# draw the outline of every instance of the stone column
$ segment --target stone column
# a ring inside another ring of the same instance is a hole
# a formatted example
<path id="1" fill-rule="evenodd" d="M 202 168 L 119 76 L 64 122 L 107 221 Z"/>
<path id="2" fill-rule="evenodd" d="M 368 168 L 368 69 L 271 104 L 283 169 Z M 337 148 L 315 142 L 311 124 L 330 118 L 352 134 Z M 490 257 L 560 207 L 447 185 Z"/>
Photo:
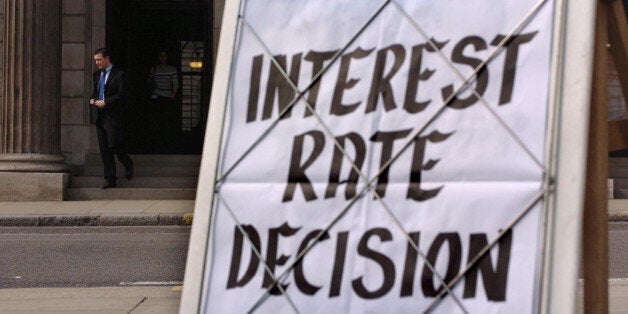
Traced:
<path id="1" fill-rule="evenodd" d="M 18 201 L 63 200 L 63 194 L 69 178 L 68 169 L 60 152 L 61 50 L 62 0 L 4 0 L 3 80 L 2 99 L 0 115 L 0 183 L 0 200 Z"/>

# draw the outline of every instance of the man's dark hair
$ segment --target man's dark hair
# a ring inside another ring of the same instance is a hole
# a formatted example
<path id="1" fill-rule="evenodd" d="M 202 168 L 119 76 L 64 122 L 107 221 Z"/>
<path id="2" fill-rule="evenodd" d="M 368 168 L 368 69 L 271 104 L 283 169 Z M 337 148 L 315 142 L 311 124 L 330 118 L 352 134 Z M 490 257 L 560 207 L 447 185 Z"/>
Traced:
<path id="1" fill-rule="evenodd" d="M 108 57 L 110 57 L 110 54 L 109 49 L 105 48 L 100 48 L 94 51 L 94 55 L 102 54 L 103 58 Z"/>

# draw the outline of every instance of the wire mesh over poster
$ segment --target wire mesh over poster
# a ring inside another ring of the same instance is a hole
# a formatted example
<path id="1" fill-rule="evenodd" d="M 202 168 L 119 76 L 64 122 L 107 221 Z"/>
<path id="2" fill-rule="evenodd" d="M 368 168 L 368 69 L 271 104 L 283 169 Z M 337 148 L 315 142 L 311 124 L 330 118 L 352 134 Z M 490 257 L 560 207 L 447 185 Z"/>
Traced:
<path id="1" fill-rule="evenodd" d="M 312 1 L 250 0 L 240 4 L 223 115 L 218 160 L 213 178 L 200 312 L 431 312 L 448 313 L 535 312 L 540 284 L 546 201 L 556 182 L 548 169 L 548 151 L 552 146 L 552 59 L 555 1 L 452 1 Z"/>

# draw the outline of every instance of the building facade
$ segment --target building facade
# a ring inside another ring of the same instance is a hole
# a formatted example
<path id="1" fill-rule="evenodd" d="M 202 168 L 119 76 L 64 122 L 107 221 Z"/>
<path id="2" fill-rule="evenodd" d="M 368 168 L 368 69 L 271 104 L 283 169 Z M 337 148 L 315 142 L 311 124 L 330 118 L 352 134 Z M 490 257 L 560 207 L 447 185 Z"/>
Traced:
<path id="1" fill-rule="evenodd" d="M 128 106 L 128 149 L 131 154 L 200 154 L 211 85 L 213 63 L 218 40 L 223 1 L 197 0 L 5 0 L 0 9 L 2 51 L 0 57 L 2 61 L 0 128 L 0 182 L 0 201 L 62 200 L 71 175 L 80 173 L 86 162 L 86 156 L 99 152 L 95 129 L 90 123 L 88 102 L 92 91 L 93 51 L 101 47 L 109 47 L 112 52 L 112 62 L 127 71 L 131 93 Z M 158 130 L 161 121 L 151 118 L 149 101 L 145 99 L 145 81 L 151 65 L 156 64 L 158 50 L 167 50 L 171 64 L 179 69 L 180 92 L 177 103 L 179 110 L 176 147 L 159 147 L 145 138 Z M 191 66 L 191 62 L 202 62 L 203 67 Z"/>

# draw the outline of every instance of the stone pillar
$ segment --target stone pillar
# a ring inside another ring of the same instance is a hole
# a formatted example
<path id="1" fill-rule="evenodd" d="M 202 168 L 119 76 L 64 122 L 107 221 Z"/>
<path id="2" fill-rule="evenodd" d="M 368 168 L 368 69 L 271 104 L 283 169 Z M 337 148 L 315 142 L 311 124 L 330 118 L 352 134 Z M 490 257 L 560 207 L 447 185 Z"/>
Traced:
<path id="1" fill-rule="evenodd" d="M 4 0 L 3 80 L 2 101 L 0 115 L 0 183 L 0 201 L 26 201 L 63 200 L 63 195 L 69 179 L 68 168 L 60 152 L 61 50 L 62 0 Z"/>

